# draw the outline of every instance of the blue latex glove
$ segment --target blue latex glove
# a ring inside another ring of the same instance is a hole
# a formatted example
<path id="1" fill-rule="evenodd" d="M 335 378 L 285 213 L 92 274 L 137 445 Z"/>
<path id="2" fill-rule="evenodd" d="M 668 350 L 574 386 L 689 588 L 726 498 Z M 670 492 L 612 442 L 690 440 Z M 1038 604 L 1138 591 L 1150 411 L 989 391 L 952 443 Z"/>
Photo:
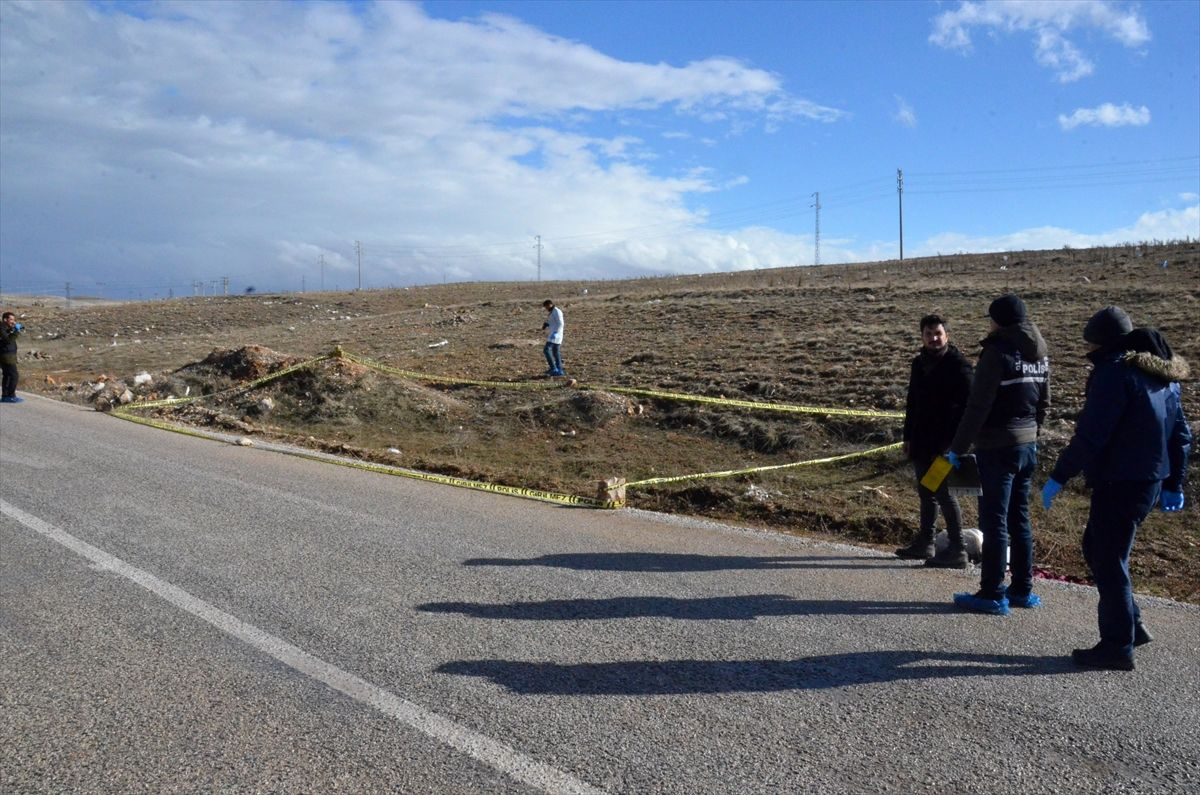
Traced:
<path id="1" fill-rule="evenodd" d="M 23 324 L 19 323 L 14 324 L 14 329 L 19 332 L 24 330 L 23 329 Z"/>
<path id="2" fill-rule="evenodd" d="M 1062 489 L 1064 485 L 1051 478 L 1045 485 L 1042 490 L 1042 503 L 1045 510 L 1050 510 L 1053 502 Z"/>
<path id="3" fill-rule="evenodd" d="M 945 456 L 955 470 L 961 468 L 961 459 L 959 455 L 952 451 L 948 451 Z"/>
<path id="4" fill-rule="evenodd" d="M 1161 496 L 1161 502 L 1162 510 L 1166 512 L 1176 512 L 1182 510 L 1184 503 L 1184 494 L 1181 492 L 1162 491 Z"/>

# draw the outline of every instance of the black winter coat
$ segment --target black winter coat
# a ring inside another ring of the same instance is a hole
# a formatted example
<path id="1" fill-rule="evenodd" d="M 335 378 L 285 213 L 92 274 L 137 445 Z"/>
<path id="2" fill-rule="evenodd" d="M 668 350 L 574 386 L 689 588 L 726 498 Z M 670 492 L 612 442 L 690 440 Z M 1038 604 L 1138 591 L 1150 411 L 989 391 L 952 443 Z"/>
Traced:
<path id="1" fill-rule="evenodd" d="M 15 328 L 10 329 L 7 325 L 0 321 L 0 363 L 7 365 L 15 365 L 17 362 L 17 340 L 21 333 L 21 331 Z"/>
<path id="2" fill-rule="evenodd" d="M 930 459 L 948 450 L 966 405 L 972 382 L 973 369 L 970 361 L 951 343 L 943 355 L 935 357 L 924 350 L 912 360 L 907 396 L 903 438 L 910 446 L 910 457 L 917 461 Z"/>
<path id="3" fill-rule="evenodd" d="M 1077 418 L 1075 434 L 1059 458 L 1051 477 L 1062 484 L 1082 470 L 1089 485 L 1100 487 L 1104 482 L 1162 480 L 1164 490 L 1177 492 L 1182 490 L 1192 438 L 1191 432 L 1182 410 L 1179 381 L 1188 377 L 1189 369 L 1185 361 L 1178 357 L 1167 359 L 1146 352 L 1107 350 L 1088 355 L 1095 367 L 1088 382 L 1085 406 Z"/>
<path id="4" fill-rule="evenodd" d="M 1027 320 L 1017 324 L 1001 328 L 981 341 L 982 349 L 975 371 L 971 391 L 963 417 L 951 446 L 952 451 L 961 454 L 967 453 L 973 445 L 978 450 L 996 449 L 1035 442 L 1046 415 L 1050 399 L 1050 368 L 1046 344 L 1036 326 Z"/>

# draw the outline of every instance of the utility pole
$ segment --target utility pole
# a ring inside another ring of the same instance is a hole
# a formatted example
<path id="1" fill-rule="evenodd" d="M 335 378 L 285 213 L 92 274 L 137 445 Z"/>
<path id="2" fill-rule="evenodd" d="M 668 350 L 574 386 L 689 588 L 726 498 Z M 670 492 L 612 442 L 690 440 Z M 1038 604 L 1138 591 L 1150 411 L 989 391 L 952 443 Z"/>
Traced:
<path id="1" fill-rule="evenodd" d="M 535 248 L 537 252 L 537 281 L 541 282 L 541 254 L 542 250 L 541 235 L 535 235 Z"/>
<path id="2" fill-rule="evenodd" d="M 223 295 L 228 296 L 229 277 L 225 275 L 222 279 L 222 283 Z"/>
<path id="3" fill-rule="evenodd" d="M 306 292 L 306 278 L 304 274 L 302 274 L 302 288 L 301 292 L 304 293 Z"/>
<path id="4" fill-rule="evenodd" d="M 815 192 L 811 195 L 814 197 L 814 204 L 812 205 L 815 209 L 815 240 L 814 265 L 820 265 L 820 212 L 821 206 L 819 200 L 819 192 Z"/>
<path id="5" fill-rule="evenodd" d="M 361 291 L 362 287 L 362 271 L 361 267 L 362 253 L 361 241 L 355 240 L 355 248 L 357 256 L 358 270 L 358 290 Z"/>
<path id="6" fill-rule="evenodd" d="M 71 300 L 70 286 L 70 282 L 68 280 L 65 284 L 65 297 L 66 305 L 69 309 Z"/>
<path id="7" fill-rule="evenodd" d="M 903 175 L 902 170 L 897 168 L 897 185 L 899 212 L 899 259 L 903 261 L 903 204 L 902 200 L 903 190 Z"/>
<path id="8" fill-rule="evenodd" d="M 324 278 L 324 273 L 325 259 L 322 253 L 319 257 L 318 262 L 320 273 L 320 289 L 323 293 L 325 289 Z"/>

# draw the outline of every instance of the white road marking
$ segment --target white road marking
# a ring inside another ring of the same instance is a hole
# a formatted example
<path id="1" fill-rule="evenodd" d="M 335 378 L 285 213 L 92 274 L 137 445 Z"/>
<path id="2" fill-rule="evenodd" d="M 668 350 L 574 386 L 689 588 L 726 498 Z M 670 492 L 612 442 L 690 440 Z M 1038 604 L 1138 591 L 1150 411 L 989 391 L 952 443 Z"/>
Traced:
<path id="1" fill-rule="evenodd" d="M 217 608 L 176 586 L 130 564 L 0 499 L 0 512 L 34 531 L 80 555 L 103 569 L 124 577 L 179 608 L 207 622 L 224 632 L 275 658 L 290 667 L 483 763 L 540 792 L 558 794 L 599 795 L 603 791 L 553 767 L 527 756 L 505 744 L 471 730 L 349 673 Z"/>

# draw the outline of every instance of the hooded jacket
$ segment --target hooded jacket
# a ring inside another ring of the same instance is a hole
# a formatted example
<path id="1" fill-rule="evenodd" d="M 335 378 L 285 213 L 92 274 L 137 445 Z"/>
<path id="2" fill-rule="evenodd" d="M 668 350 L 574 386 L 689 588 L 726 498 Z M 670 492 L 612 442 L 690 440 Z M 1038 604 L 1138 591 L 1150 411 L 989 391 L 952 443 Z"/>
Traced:
<path id="1" fill-rule="evenodd" d="M 919 461 L 930 459 L 948 450 L 966 405 L 972 379 L 972 365 L 954 344 L 949 344 L 940 356 L 923 349 L 912 361 L 907 394 L 903 438 L 910 446 L 910 458 Z"/>
<path id="2" fill-rule="evenodd" d="M 1081 471 L 1092 487 L 1111 481 L 1163 481 L 1163 490 L 1177 492 L 1182 490 L 1192 435 L 1182 409 L 1179 381 L 1188 377 L 1190 368 L 1182 358 L 1171 356 L 1166 346 L 1132 344 L 1142 329 L 1138 329 L 1126 336 L 1122 343 L 1089 354 L 1095 370 L 1089 376 L 1084 407 L 1077 419 L 1075 434 L 1060 456 L 1050 477 L 1062 484 Z"/>
<path id="3" fill-rule="evenodd" d="M 1050 402 L 1050 370 L 1047 346 L 1036 326 L 1026 320 L 996 330 L 981 341 L 982 348 L 965 410 L 950 447 L 957 454 L 966 454 L 973 446 L 978 450 L 1003 448 L 1036 441 Z"/>

